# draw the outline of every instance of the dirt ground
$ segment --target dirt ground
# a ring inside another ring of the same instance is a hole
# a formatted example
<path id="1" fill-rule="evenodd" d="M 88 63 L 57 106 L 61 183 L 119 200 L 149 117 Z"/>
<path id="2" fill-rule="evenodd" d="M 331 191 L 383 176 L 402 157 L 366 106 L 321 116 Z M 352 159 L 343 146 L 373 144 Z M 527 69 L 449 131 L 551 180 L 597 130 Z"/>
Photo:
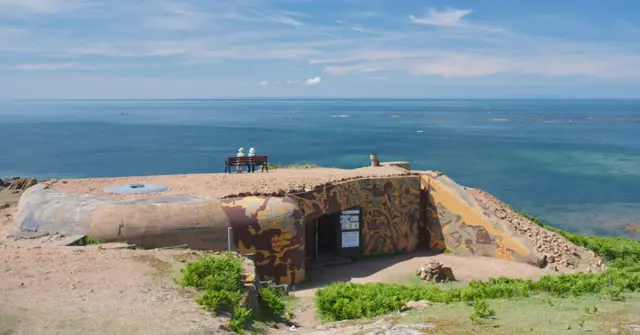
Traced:
<path id="1" fill-rule="evenodd" d="M 64 193 L 89 195 L 105 197 L 130 198 L 156 197 L 160 195 L 185 194 L 204 196 L 221 197 L 236 195 L 240 192 L 244 194 L 260 194 L 285 193 L 309 189 L 332 182 L 365 177 L 401 175 L 407 174 L 407 170 L 392 166 L 383 166 L 379 167 L 368 167 L 348 170 L 333 168 L 319 168 L 301 169 L 289 168 L 272 170 L 268 172 L 218 174 L 198 174 L 124 177 L 114 178 L 96 178 L 61 180 L 45 182 L 45 184 Z M 101 190 L 108 187 L 131 184 L 132 183 L 158 184 L 170 187 L 170 191 L 148 195 L 114 195 L 105 193 Z"/>
<path id="2" fill-rule="evenodd" d="M 191 250 L 145 250 L 109 249 L 109 245 L 81 247 L 61 247 L 56 245 L 56 240 L 31 240 L 15 241 L 6 237 L 12 232 L 12 216 L 15 210 L 14 206 L 0 211 L 0 334 L 201 334 L 205 331 L 215 334 L 222 333 L 219 327 L 225 320 L 213 317 L 194 302 L 195 295 L 178 287 L 173 280 L 178 274 L 185 256 L 193 255 Z M 295 288 L 296 310 L 296 322 L 302 327 L 296 331 L 301 334 L 319 326 L 313 303 L 315 289 L 335 281 L 408 283 L 417 269 L 431 258 L 453 268 L 457 279 L 462 283 L 474 279 L 486 279 L 500 275 L 514 277 L 538 277 L 551 271 L 523 264 L 482 257 L 462 257 L 445 254 L 436 255 L 416 254 L 375 258 L 349 265 L 324 268 L 309 273 L 309 281 Z M 277 334 L 291 331 L 283 327 L 266 331 Z"/>
<path id="3" fill-rule="evenodd" d="M 404 284 L 420 284 L 419 278 L 415 276 L 416 271 L 424 264 L 434 260 L 452 268 L 457 281 L 446 285 L 451 286 L 463 286 L 471 280 L 486 280 L 497 277 L 524 278 L 538 279 L 542 276 L 552 274 L 559 274 L 554 270 L 546 268 L 542 269 L 530 265 L 485 257 L 465 257 L 448 254 L 432 254 L 428 252 L 419 252 L 409 255 L 398 255 L 369 259 L 350 264 L 316 269 L 308 271 L 306 280 L 303 284 L 296 286 L 293 295 L 298 299 L 296 322 L 301 326 L 308 329 L 317 327 L 319 322 L 313 306 L 313 299 L 316 289 L 338 281 L 358 283 L 369 283 L 380 282 Z M 561 272 L 566 273 L 575 271 L 564 267 Z"/>
<path id="4" fill-rule="evenodd" d="M 463 284 L 473 280 L 485 280 L 498 277 L 523 278 L 531 278 L 536 279 L 544 275 L 559 274 L 555 271 L 547 268 L 542 269 L 526 264 L 513 262 L 499 259 L 483 257 L 466 257 L 447 254 L 431 254 L 427 252 L 417 252 L 410 255 L 399 255 L 369 259 L 345 265 L 310 270 L 304 283 L 296 287 L 295 295 L 299 297 L 313 296 L 315 289 L 339 281 L 361 283 L 383 282 L 404 284 L 412 283 L 411 278 L 421 266 L 431 260 L 435 260 L 452 269 L 458 283 Z M 564 273 L 572 271 L 563 268 Z"/>
<path id="5" fill-rule="evenodd" d="M 221 334 L 220 325 L 226 320 L 213 317 L 194 302 L 195 294 L 179 288 L 172 279 L 178 276 L 185 257 L 193 256 L 195 252 L 186 250 L 144 250 L 110 249 L 109 245 L 81 247 L 59 247 L 55 239 L 16 241 L 6 238 L 13 230 L 12 221 L 18 194 L 12 199 L 0 199 L 13 205 L 9 208 L 0 210 L 0 334 Z M 316 289 L 335 281 L 349 281 L 359 283 L 376 282 L 419 283 L 414 275 L 421 265 L 433 259 L 451 267 L 458 282 L 451 285 L 462 285 L 471 280 L 485 280 L 492 277 L 533 278 L 558 272 L 551 269 L 540 269 L 529 265 L 483 257 L 465 257 L 443 254 L 416 253 L 411 255 L 402 255 L 374 258 L 343 266 L 330 267 L 309 271 L 307 282 L 294 288 L 296 322 L 300 327 L 296 333 L 307 333 L 319 330 L 323 327 L 317 317 L 313 303 L 313 296 Z M 292 332 L 285 327 L 267 328 L 264 333 L 281 334 Z M 263 178 L 257 175 L 232 175 L 228 178 Z M 561 268 L 559 272 L 571 272 L 566 268 Z M 341 334 L 339 329 L 330 334 Z"/>
<path id="6" fill-rule="evenodd" d="M 15 241 L 6 238 L 11 231 L 11 216 L 15 208 L 0 210 L 0 334 L 200 334 L 205 330 L 217 330 L 223 321 L 215 318 L 201 308 L 194 300 L 194 296 L 178 287 L 172 280 L 182 265 L 175 256 L 190 252 L 182 250 L 101 250 L 97 247 L 57 247 L 53 241 Z"/>

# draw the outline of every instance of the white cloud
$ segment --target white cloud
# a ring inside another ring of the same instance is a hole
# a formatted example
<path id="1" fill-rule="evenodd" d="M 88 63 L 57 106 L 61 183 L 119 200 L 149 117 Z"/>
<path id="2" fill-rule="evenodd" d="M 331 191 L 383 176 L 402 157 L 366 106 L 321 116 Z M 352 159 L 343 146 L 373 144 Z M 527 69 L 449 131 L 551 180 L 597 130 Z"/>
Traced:
<path id="1" fill-rule="evenodd" d="M 56 13 L 77 8 L 86 4 L 84 0 L 0 0 L 0 15 L 5 14 L 10 14 L 12 10 L 20 10 L 34 13 L 49 14 Z"/>
<path id="2" fill-rule="evenodd" d="M 473 12 L 472 10 L 463 10 L 451 8 L 446 8 L 440 12 L 436 9 L 430 8 L 427 15 L 424 17 L 417 17 L 413 15 L 409 16 L 411 22 L 416 24 L 429 25 L 448 27 L 457 27 L 462 26 L 464 22 L 463 18 Z"/>
<path id="3" fill-rule="evenodd" d="M 321 77 L 312 77 L 314 78 L 309 78 L 305 83 L 306 85 L 311 86 L 320 84 L 322 80 Z"/>
<path id="4" fill-rule="evenodd" d="M 570 54 L 554 54 L 531 56 L 523 56 L 479 55 L 464 53 L 442 53 L 426 58 L 389 60 L 376 60 L 350 65 L 330 65 L 325 67 L 325 72 L 335 75 L 343 75 L 384 71 L 400 71 L 419 76 L 438 76 L 450 78 L 478 77 L 499 74 L 557 76 L 587 76 L 599 78 L 616 78 L 620 79 L 640 77 L 640 57 L 617 54 L 609 54 L 586 56 Z"/>
<path id="5" fill-rule="evenodd" d="M 48 71 L 71 70 L 83 71 L 100 70 L 106 69 L 109 67 L 103 66 L 98 66 L 86 64 L 71 62 L 67 62 L 65 63 L 31 63 L 19 64 L 7 66 L 0 66 L 0 70 L 19 71 Z"/>
<path id="6" fill-rule="evenodd" d="M 325 67 L 324 71 L 330 74 L 337 75 L 343 75 L 353 73 L 363 73 L 374 72 L 382 70 L 386 68 L 389 69 L 389 65 L 378 65 L 374 63 L 365 63 L 361 64 L 345 66 L 329 66 Z"/>
<path id="7" fill-rule="evenodd" d="M 262 13 L 254 10 L 252 13 L 269 21 L 273 22 L 297 27 L 305 25 L 303 22 L 297 20 L 285 15 L 281 13 Z"/>
<path id="8" fill-rule="evenodd" d="M 425 15 L 409 16 L 414 29 L 406 29 L 406 23 L 380 24 L 381 20 L 391 20 L 386 16 L 367 21 L 378 14 L 372 12 L 346 13 L 334 24 L 335 13 L 301 13 L 282 10 L 282 0 L 261 2 L 256 0 L 202 2 L 170 0 L 148 0 L 132 6 L 125 0 L 0 0 L 0 14 L 31 14 L 13 16 L 11 21 L 0 20 L 0 55 L 7 55 L 0 64 L 0 71 L 98 71 L 113 68 L 102 65 L 116 63 L 119 68 L 125 68 L 134 74 L 141 69 L 158 70 L 173 68 L 167 76 L 188 76 L 201 70 L 214 81 L 224 82 L 233 78 L 205 72 L 215 68 L 228 68 L 228 73 L 237 73 L 237 81 L 259 92 L 272 92 L 278 82 L 294 91 L 300 86 L 321 84 L 322 77 L 305 78 L 300 74 L 309 71 L 323 76 L 360 75 L 363 80 L 379 80 L 388 75 L 398 81 L 396 73 L 451 78 L 466 78 L 506 74 L 556 77 L 573 75 L 622 80 L 640 77 L 639 43 L 631 41 L 623 43 L 602 39 L 601 34 L 592 38 L 581 37 L 579 43 L 568 38 L 535 36 L 502 29 L 494 22 L 485 23 L 474 20 L 473 9 L 429 9 Z M 617 29 L 633 32 L 633 24 L 621 21 Z M 54 17 L 43 19 L 43 14 L 59 13 L 63 11 L 64 21 Z M 79 24 L 91 21 L 93 29 L 83 29 Z M 259 83 L 253 76 L 269 79 Z"/>

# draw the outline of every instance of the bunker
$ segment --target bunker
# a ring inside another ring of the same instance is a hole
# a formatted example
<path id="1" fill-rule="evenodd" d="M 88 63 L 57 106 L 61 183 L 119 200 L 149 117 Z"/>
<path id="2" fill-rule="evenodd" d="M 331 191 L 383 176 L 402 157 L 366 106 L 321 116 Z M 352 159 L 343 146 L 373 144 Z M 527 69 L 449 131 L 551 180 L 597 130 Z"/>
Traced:
<path id="1" fill-rule="evenodd" d="M 79 183 L 72 188 L 73 181 L 35 185 L 22 195 L 15 224 L 24 236 L 55 234 L 74 235 L 83 234 L 106 241 L 123 241 L 147 247 L 164 247 L 183 245 L 193 249 L 223 251 L 230 247 L 244 254 L 253 254 L 259 274 L 264 278 L 282 284 L 296 284 L 304 280 L 307 267 L 325 262 L 349 261 L 380 254 L 411 253 L 418 249 L 449 250 L 453 253 L 493 257 L 542 266 L 545 258 L 538 254 L 531 242 L 518 234 L 510 226 L 486 211 L 465 189 L 440 173 L 429 171 L 414 171 L 386 166 L 363 168 L 343 179 L 332 171 L 331 180 L 302 189 L 220 194 L 215 193 L 216 183 L 242 183 L 243 178 L 287 178 L 287 171 L 228 176 L 210 175 L 210 192 L 192 192 L 188 185 L 195 185 L 194 176 L 153 176 L 141 178 L 146 182 L 125 183 L 115 179 L 94 180 L 93 183 L 108 186 L 103 189 L 89 186 L 93 182 Z M 142 187 L 130 187 L 141 183 Z"/>

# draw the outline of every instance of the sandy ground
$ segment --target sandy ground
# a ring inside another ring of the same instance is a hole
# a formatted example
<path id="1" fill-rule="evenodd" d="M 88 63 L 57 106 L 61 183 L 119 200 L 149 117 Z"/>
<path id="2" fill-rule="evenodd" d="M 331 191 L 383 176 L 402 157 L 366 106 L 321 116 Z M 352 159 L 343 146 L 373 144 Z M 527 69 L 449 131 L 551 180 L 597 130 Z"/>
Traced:
<path id="1" fill-rule="evenodd" d="M 0 211 L 0 334 L 201 334 L 203 330 L 217 330 L 222 321 L 213 317 L 194 302 L 193 295 L 174 284 L 171 280 L 182 264 L 173 257 L 189 252 L 178 250 L 100 250 L 96 247 L 57 247 L 53 242 L 33 241 L 16 241 L 5 239 L 11 230 L 10 220 L 14 207 Z"/>
<path id="2" fill-rule="evenodd" d="M 132 198 L 153 197 L 172 194 L 187 194 L 204 196 L 221 197 L 242 194 L 262 194 L 285 193 L 312 189 L 316 186 L 338 181 L 366 177 L 400 175 L 407 174 L 407 170 L 392 166 L 368 167 L 348 170 L 333 168 L 322 168 L 300 169 L 290 168 L 273 170 L 264 173 L 260 172 L 251 173 L 167 175 L 130 177 L 78 179 L 50 181 L 44 183 L 58 190 L 66 193 L 91 195 L 105 197 Z M 124 196 L 107 194 L 102 191 L 106 187 L 131 184 L 132 183 L 158 184 L 170 187 L 170 191 L 148 195 L 128 195 Z"/>

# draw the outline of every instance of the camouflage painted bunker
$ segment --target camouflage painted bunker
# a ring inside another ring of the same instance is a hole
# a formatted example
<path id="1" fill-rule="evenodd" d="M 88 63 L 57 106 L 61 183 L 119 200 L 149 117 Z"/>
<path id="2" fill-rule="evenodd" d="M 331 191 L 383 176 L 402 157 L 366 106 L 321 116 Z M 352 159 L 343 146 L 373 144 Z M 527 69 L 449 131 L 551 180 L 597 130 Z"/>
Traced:
<path id="1" fill-rule="evenodd" d="M 185 245 L 192 249 L 225 250 L 230 246 L 243 254 L 253 254 L 259 275 L 279 283 L 295 284 L 304 280 L 307 264 L 327 254 L 357 259 L 379 254 L 409 253 L 419 249 L 441 250 L 446 248 L 455 253 L 501 258 L 540 266 L 544 261 L 529 241 L 516 233 L 509 225 L 492 216 L 460 186 L 440 173 L 409 171 L 401 175 L 357 178 L 316 187 L 307 191 L 276 196 L 240 196 L 219 199 L 207 197 L 184 195 L 149 197 L 138 199 L 112 199 L 63 193 L 52 187 L 37 185 L 25 192 L 20 201 L 16 222 L 23 234 L 62 233 L 66 235 L 84 234 L 107 241 L 124 241 L 149 247 Z"/>

